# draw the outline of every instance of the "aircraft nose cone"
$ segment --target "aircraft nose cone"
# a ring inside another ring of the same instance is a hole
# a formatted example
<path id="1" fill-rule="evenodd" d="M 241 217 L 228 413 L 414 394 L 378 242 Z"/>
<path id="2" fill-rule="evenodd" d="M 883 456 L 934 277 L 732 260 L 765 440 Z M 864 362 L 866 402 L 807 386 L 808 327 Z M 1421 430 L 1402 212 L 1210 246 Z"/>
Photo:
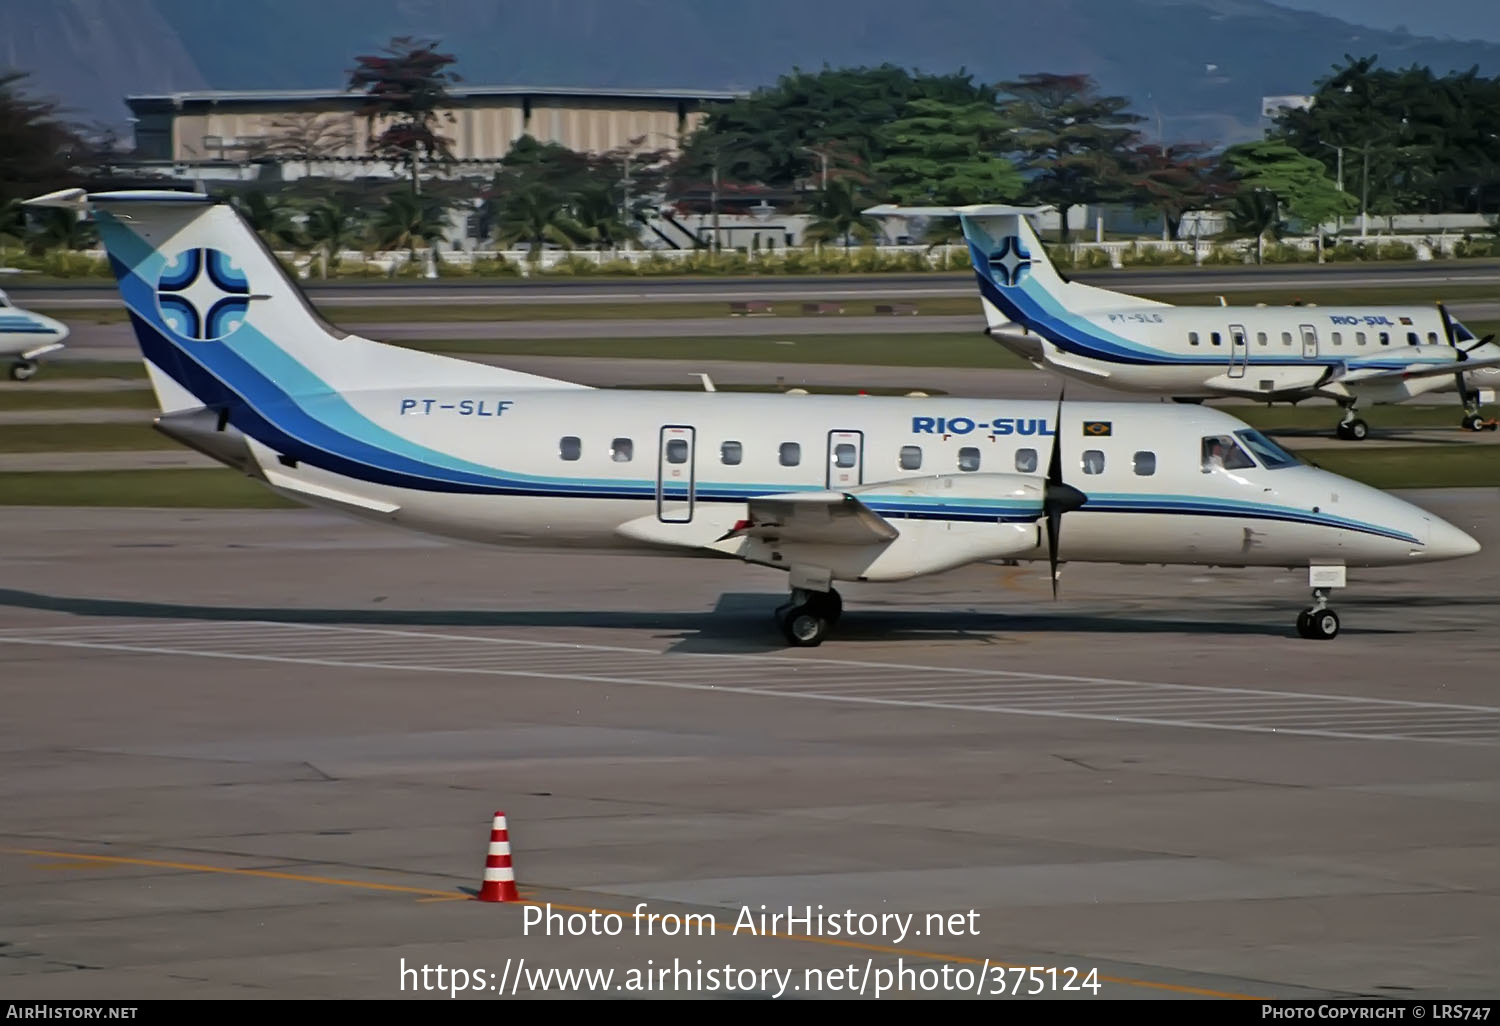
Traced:
<path id="1" fill-rule="evenodd" d="M 1431 518 L 1429 525 L 1428 538 L 1423 550 L 1424 558 L 1434 560 L 1460 558 L 1478 553 L 1482 547 L 1478 541 L 1459 528 L 1441 519 Z"/>

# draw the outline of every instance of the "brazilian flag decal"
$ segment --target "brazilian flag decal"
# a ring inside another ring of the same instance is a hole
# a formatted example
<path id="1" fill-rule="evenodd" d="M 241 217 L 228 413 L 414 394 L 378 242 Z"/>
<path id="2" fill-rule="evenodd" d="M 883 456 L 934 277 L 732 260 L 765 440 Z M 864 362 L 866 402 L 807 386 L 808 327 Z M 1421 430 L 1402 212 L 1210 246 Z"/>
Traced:
<path id="1" fill-rule="evenodd" d="M 1085 421 L 1083 424 L 1083 433 L 1087 436 L 1095 437 L 1110 436 L 1112 432 L 1112 422 L 1102 421 Z"/>

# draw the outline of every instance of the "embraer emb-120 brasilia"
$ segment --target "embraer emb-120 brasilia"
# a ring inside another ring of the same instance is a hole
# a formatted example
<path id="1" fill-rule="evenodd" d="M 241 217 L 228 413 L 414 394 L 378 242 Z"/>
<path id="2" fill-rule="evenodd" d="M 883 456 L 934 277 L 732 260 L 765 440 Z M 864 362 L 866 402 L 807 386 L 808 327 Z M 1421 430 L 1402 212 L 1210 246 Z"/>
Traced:
<path id="1" fill-rule="evenodd" d="M 1493 429 L 1496 424 L 1481 417 L 1480 406 L 1494 401 L 1500 381 L 1500 347 L 1491 335 L 1479 340 L 1441 306 L 1176 306 L 1067 280 L 1052 264 L 1026 217 L 1040 209 L 997 205 L 911 208 L 885 204 L 865 211 L 875 216 L 959 217 L 978 281 L 987 334 L 1036 366 L 1106 387 L 1170 397 L 1187 403 L 1216 398 L 1248 398 L 1264 402 L 1295 402 L 1316 398 L 1332 399 L 1344 409 L 1336 434 L 1345 439 L 1365 439 L 1369 426 L 1356 414 L 1359 406 L 1398 403 L 1434 392 L 1458 391 L 1463 405 L 1462 426 L 1470 430 Z"/>
<path id="2" fill-rule="evenodd" d="M 158 429 L 298 501 L 441 536 L 496 544 L 588 548 L 647 546 L 681 554 L 718 555 L 788 572 L 792 598 L 776 615 L 791 645 L 820 644 L 842 612 L 835 581 L 899 581 L 986 560 L 1048 561 L 1056 589 L 1058 562 L 1309 567 L 1315 602 L 1296 621 L 1304 638 L 1331 638 L 1340 628 L 1327 589 L 1344 585 L 1345 568 L 1409 564 L 1472 555 L 1480 546 L 1456 526 L 1393 496 L 1303 464 L 1242 422 L 1220 411 L 1163 404 L 625 391 L 595 388 L 382 344 L 342 332 L 321 320 L 257 236 L 231 207 L 191 192 L 137 191 L 89 194 L 73 190 L 35 200 L 91 212 L 105 244 L 161 410 Z"/>

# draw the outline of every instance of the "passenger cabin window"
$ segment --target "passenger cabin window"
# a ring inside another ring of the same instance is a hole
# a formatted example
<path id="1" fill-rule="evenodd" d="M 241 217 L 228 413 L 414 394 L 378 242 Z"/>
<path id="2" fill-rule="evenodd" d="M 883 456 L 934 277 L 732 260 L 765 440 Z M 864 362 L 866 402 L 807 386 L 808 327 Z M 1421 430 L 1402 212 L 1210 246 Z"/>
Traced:
<path id="1" fill-rule="evenodd" d="M 725 465 L 738 465 L 742 462 L 743 452 L 742 442 L 737 441 L 726 441 L 721 444 L 721 463 Z"/>
<path id="2" fill-rule="evenodd" d="M 1390 345 L 1390 337 L 1388 332 L 1380 332 L 1379 335 L 1380 344 L 1386 346 Z"/>
<path id="3" fill-rule="evenodd" d="M 1219 332 L 1212 332 L 1210 336 L 1212 345 L 1219 346 L 1223 343 L 1221 341 L 1221 336 Z"/>
<path id="4" fill-rule="evenodd" d="M 1293 341 L 1291 332 L 1281 332 L 1281 339 L 1284 346 L 1291 346 Z"/>
<path id="5" fill-rule="evenodd" d="M 1342 336 L 1340 332 L 1331 332 L 1331 340 L 1334 345 L 1342 345 Z"/>
<path id="6" fill-rule="evenodd" d="M 976 447 L 964 447 L 959 450 L 958 457 L 958 470 L 966 472 L 978 471 L 980 467 L 981 457 L 980 449 Z"/>
<path id="7" fill-rule="evenodd" d="M 921 468 L 922 462 L 922 450 L 920 446 L 909 445 L 901 447 L 898 460 L 900 470 L 917 470 Z"/>
<path id="8" fill-rule="evenodd" d="M 1415 332 L 1409 332 L 1407 335 L 1407 340 L 1409 345 L 1414 346 L 1420 345 L 1420 340 L 1419 335 Z"/>
<path id="9" fill-rule="evenodd" d="M 800 465 L 800 443 L 786 442 L 779 446 L 779 461 L 782 466 L 792 467 Z"/>
<path id="10" fill-rule="evenodd" d="M 1153 476 L 1156 469 L 1156 453 L 1149 451 L 1139 451 L 1134 453 L 1132 462 L 1134 473 L 1138 476 Z"/>
<path id="11" fill-rule="evenodd" d="M 673 464 L 682 464 L 687 462 L 689 449 L 686 439 L 671 439 L 666 443 L 665 452 L 667 462 Z"/>
<path id="12" fill-rule="evenodd" d="M 1358 345 L 1367 345 L 1367 336 L 1365 332 L 1356 332 L 1356 341 Z"/>
<path id="13" fill-rule="evenodd" d="M 856 458 L 856 447 L 850 443 L 839 443 L 834 446 L 833 462 L 836 467 L 843 468 L 851 468 L 855 466 Z"/>
<path id="14" fill-rule="evenodd" d="M 1037 468 L 1037 450 L 1030 448 L 1024 448 L 1016 450 L 1015 461 L 1015 470 L 1020 473 L 1034 473 Z"/>
<path id="15" fill-rule="evenodd" d="M 1255 467 L 1255 463 L 1236 442 L 1232 436 L 1227 435 L 1205 436 L 1202 440 L 1202 472 L 1207 473 L 1217 470 L 1235 470 Z"/>
<path id="16" fill-rule="evenodd" d="M 1264 346 L 1268 344 L 1268 337 L 1266 332 L 1262 331 L 1257 332 L 1257 342 L 1259 345 Z"/>
<path id="17" fill-rule="evenodd" d="M 611 459 L 615 462 L 630 462 L 633 457 L 633 441 L 629 438 L 614 438 L 611 447 Z"/>
<path id="18" fill-rule="evenodd" d="M 1089 475 L 1097 475 L 1103 472 L 1105 465 L 1105 454 L 1100 450 L 1085 450 L 1082 455 L 1081 464 L 1083 473 Z"/>
<path id="19" fill-rule="evenodd" d="M 1436 333 L 1429 331 L 1426 336 L 1428 344 L 1437 344 L 1438 341 Z"/>
<path id="20" fill-rule="evenodd" d="M 1196 332 L 1188 332 L 1188 340 L 1190 345 L 1195 346 L 1200 344 L 1199 334 Z"/>
<path id="21" fill-rule="evenodd" d="M 565 436 L 560 441 L 560 459 L 567 461 L 575 461 L 579 459 L 581 454 L 581 441 L 579 437 L 573 436 Z"/>

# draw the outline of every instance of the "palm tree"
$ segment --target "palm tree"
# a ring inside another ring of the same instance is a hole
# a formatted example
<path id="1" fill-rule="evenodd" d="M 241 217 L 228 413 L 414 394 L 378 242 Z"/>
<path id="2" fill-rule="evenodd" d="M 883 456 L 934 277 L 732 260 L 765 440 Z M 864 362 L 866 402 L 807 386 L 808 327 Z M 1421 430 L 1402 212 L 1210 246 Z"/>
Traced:
<path id="1" fill-rule="evenodd" d="M 299 229 L 292 217 L 290 207 L 280 198 L 272 197 L 260 190 L 253 190 L 232 197 L 232 204 L 246 221 L 267 243 L 288 246 L 294 249 L 301 248 L 302 242 Z"/>
<path id="2" fill-rule="evenodd" d="M 418 243 L 425 243 L 432 247 L 436 257 L 436 243 L 445 236 L 448 226 L 447 212 L 443 202 L 433 197 L 400 192 L 389 196 L 370 227 L 377 246 L 386 249 L 407 249 L 414 260 Z"/>
<path id="3" fill-rule="evenodd" d="M 614 249 L 634 235 L 629 226 L 623 218 L 620 204 L 616 200 L 613 189 L 607 185 L 593 183 L 579 188 L 573 207 L 573 216 L 579 226 L 594 239 L 600 249 Z"/>
<path id="4" fill-rule="evenodd" d="M 1243 237 L 1255 236 L 1256 242 L 1257 265 L 1263 263 L 1264 238 L 1269 234 L 1274 239 L 1279 239 L 1286 229 L 1286 223 L 1281 220 L 1278 199 L 1274 193 L 1262 188 L 1242 190 L 1236 194 L 1229 209 L 1229 219 L 1231 228 L 1236 235 Z"/>
<path id="5" fill-rule="evenodd" d="M 45 208 L 36 212 L 30 229 L 25 236 L 28 255 L 39 256 L 47 250 L 60 247 L 71 250 L 85 249 L 92 245 L 97 237 L 95 226 L 90 222 L 80 220 L 72 211 L 55 208 Z"/>
<path id="6" fill-rule="evenodd" d="M 311 244 L 325 254 L 325 278 L 327 269 L 338 265 L 339 253 L 360 237 L 364 230 L 363 213 L 354 204 L 352 197 L 343 195 L 321 201 L 308 211 L 304 227 L 305 235 Z"/>
<path id="7" fill-rule="evenodd" d="M 548 242 L 570 249 L 579 244 L 592 241 L 594 235 L 569 213 L 563 197 L 545 186 L 532 184 L 511 190 L 497 200 L 491 200 L 496 216 L 495 239 L 504 247 L 523 242 L 529 243 L 528 259 L 535 263 L 544 244 Z"/>
<path id="8" fill-rule="evenodd" d="M 878 223 L 872 218 L 865 216 L 862 212 L 868 205 L 861 196 L 857 186 L 846 179 L 835 179 L 830 181 L 813 205 L 814 217 L 805 234 L 815 241 L 827 241 L 841 237 L 847 254 L 852 236 L 866 242 L 878 233 Z"/>

